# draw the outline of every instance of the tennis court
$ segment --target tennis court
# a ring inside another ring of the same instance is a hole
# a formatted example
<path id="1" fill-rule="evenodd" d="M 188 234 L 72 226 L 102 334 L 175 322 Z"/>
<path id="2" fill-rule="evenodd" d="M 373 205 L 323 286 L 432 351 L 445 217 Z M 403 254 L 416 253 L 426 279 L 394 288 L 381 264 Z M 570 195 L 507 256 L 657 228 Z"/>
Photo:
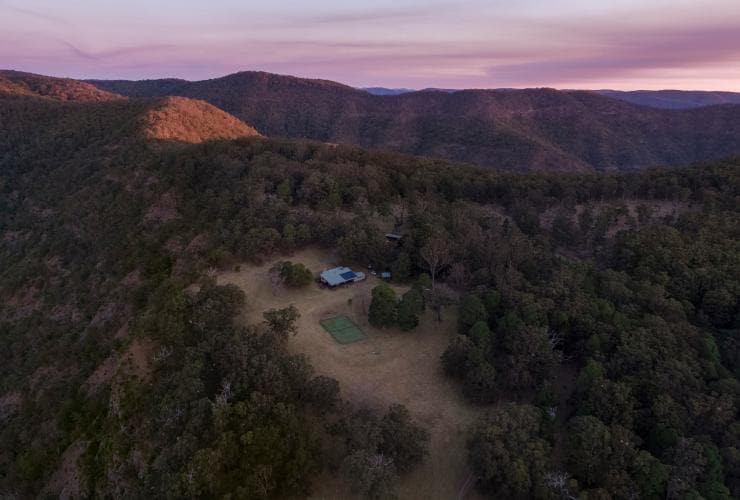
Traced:
<path id="1" fill-rule="evenodd" d="M 320 320 L 320 323 L 323 328 L 332 335 L 337 342 L 341 344 L 348 344 L 367 338 L 356 324 L 346 316 L 337 316 L 337 317 Z"/>

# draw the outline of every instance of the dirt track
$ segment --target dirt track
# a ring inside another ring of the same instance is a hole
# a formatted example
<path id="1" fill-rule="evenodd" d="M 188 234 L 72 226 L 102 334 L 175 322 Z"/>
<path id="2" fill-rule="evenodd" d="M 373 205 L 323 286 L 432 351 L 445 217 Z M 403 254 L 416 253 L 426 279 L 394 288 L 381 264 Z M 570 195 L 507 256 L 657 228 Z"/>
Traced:
<path id="1" fill-rule="evenodd" d="M 399 492 L 401 498 L 435 499 L 458 498 L 459 490 L 470 480 L 465 455 L 465 432 L 481 410 L 466 403 L 461 396 L 459 388 L 444 376 L 439 359 L 455 329 L 455 316 L 450 310 L 439 323 L 427 312 L 416 330 L 404 333 L 397 329 L 380 330 L 368 325 L 367 318 L 370 290 L 380 282 L 371 275 L 366 281 L 334 290 L 325 289 L 313 284 L 303 290 L 272 289 L 267 271 L 276 261 L 288 259 L 304 264 L 316 274 L 322 269 L 343 263 L 331 255 L 318 249 L 306 249 L 289 257 L 277 258 L 260 266 L 243 266 L 239 272 L 225 272 L 218 276 L 219 284 L 232 283 L 242 288 L 248 297 L 242 320 L 249 322 L 259 321 L 264 310 L 295 305 L 301 314 L 298 324 L 298 334 L 288 342 L 291 352 L 307 354 L 317 373 L 339 380 L 343 398 L 381 409 L 397 401 L 407 406 L 414 417 L 431 432 L 430 455 L 424 464 L 402 479 Z M 339 345 L 319 324 L 319 319 L 345 313 L 369 336 L 366 340 L 347 345 Z M 347 498 L 351 497 L 338 481 L 326 480 L 316 485 L 315 498 Z M 475 492 L 471 492 L 464 498 L 475 498 Z M 404 287 L 394 287 L 400 293 Z"/>

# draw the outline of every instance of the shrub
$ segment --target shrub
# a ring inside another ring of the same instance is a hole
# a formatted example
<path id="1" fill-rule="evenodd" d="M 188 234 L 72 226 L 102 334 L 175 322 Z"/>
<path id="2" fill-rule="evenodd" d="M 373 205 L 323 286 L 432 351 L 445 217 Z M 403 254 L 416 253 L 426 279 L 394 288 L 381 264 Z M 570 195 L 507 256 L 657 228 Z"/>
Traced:
<path id="1" fill-rule="evenodd" d="M 480 321 L 487 321 L 488 315 L 486 308 L 478 296 L 470 294 L 466 296 L 461 303 L 458 321 L 458 330 L 460 334 L 467 335 L 474 324 Z"/>
<path id="2" fill-rule="evenodd" d="M 384 283 L 375 287 L 372 291 L 372 299 L 369 310 L 369 321 L 373 326 L 380 327 L 387 327 L 395 324 L 397 316 L 397 301 L 395 291 Z"/>
<path id="3" fill-rule="evenodd" d="M 398 306 L 397 319 L 399 326 L 403 331 L 408 331 L 414 329 L 419 324 L 419 314 L 421 313 L 423 306 L 423 299 L 417 290 L 412 289 L 404 294 Z"/>
<path id="4" fill-rule="evenodd" d="M 278 271 L 281 281 L 287 286 L 293 288 L 300 288 L 309 285 L 313 280 L 313 275 L 309 269 L 304 265 L 300 263 L 293 263 L 289 261 L 285 261 L 277 264 L 274 269 Z"/>

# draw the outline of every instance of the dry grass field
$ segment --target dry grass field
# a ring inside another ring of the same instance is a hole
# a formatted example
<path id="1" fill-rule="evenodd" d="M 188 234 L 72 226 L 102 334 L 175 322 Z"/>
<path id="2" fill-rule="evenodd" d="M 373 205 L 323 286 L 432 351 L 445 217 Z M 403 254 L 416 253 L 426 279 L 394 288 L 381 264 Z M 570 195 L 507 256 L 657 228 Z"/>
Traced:
<path id="1" fill-rule="evenodd" d="M 259 266 L 241 266 L 240 271 L 224 272 L 217 277 L 219 284 L 234 284 L 245 290 L 247 301 L 242 317 L 245 322 L 261 321 L 261 312 L 294 304 L 301 314 L 298 324 L 298 334 L 289 340 L 289 350 L 308 356 L 317 373 L 333 377 L 339 381 L 343 397 L 354 402 L 382 409 L 395 401 L 406 405 L 415 418 L 431 432 L 430 455 L 424 464 L 403 478 L 399 490 L 399 497 L 425 499 L 474 498 L 476 494 L 468 487 L 464 496 L 458 495 L 469 479 L 465 453 L 465 431 L 482 410 L 465 402 L 456 386 L 442 372 L 440 358 L 455 330 L 455 311 L 446 311 L 440 323 L 427 311 L 419 327 L 410 333 L 395 329 L 379 330 L 368 324 L 367 317 L 371 289 L 380 282 L 375 277 L 335 290 L 324 289 L 313 283 L 303 290 L 273 289 L 268 274 L 270 267 L 280 259 L 303 263 L 316 275 L 323 269 L 344 263 L 330 253 L 312 248 L 284 257 L 276 258 Z M 319 324 L 319 320 L 343 314 L 354 321 L 368 337 L 364 340 L 344 345 L 337 343 Z M 338 481 L 328 480 L 318 482 L 315 498 L 348 498 L 349 494 Z M 404 293 L 404 287 L 393 286 L 397 292 Z"/>

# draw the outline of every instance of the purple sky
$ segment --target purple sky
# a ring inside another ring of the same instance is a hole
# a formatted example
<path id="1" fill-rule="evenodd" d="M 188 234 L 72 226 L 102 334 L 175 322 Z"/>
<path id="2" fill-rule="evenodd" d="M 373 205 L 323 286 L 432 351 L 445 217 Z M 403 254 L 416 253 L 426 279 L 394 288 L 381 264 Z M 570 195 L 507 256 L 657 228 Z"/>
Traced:
<path id="1" fill-rule="evenodd" d="M 740 91 L 740 0 L 461 0 L 317 0 L 309 1 L 179 0 L 0 0 L 0 67 L 76 78 L 211 78 L 242 70 L 258 70 L 335 80 L 357 86 L 478 88 L 487 87 L 528 87 L 648 89 L 674 88 Z"/>

